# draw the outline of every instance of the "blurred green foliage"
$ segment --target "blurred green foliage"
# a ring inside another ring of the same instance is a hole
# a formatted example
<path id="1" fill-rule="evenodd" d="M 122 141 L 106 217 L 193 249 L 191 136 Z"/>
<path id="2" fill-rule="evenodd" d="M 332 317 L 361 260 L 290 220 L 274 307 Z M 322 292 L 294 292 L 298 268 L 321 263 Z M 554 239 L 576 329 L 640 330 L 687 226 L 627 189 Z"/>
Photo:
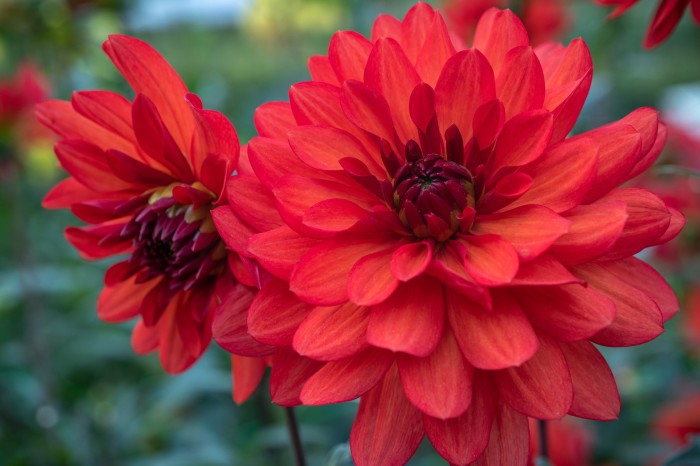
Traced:
<path id="1" fill-rule="evenodd" d="M 77 221 L 66 212 L 42 211 L 40 198 L 59 177 L 53 156 L 44 150 L 34 164 L 18 164 L 0 174 L 0 332 L 0 466 L 120 465 L 147 466 L 267 465 L 292 463 L 282 410 L 271 404 L 265 388 L 240 408 L 232 403 L 228 357 L 215 345 L 193 369 L 177 378 L 165 375 L 154 357 L 140 357 L 131 352 L 130 341 L 131 324 L 111 325 L 98 321 L 94 306 L 108 262 L 87 263 L 63 240 L 62 228 Z M 307 79 L 306 58 L 325 52 L 330 35 L 337 29 L 354 29 L 366 34 L 375 16 L 383 11 L 401 16 L 412 3 L 407 0 L 358 0 L 310 1 L 258 0 L 226 27 L 177 22 L 152 30 L 131 30 L 127 18 L 138 6 L 136 0 L 0 0 L 0 75 L 11 75 L 22 60 L 29 58 L 48 74 L 57 98 L 68 99 L 72 90 L 90 88 L 110 89 L 129 94 L 128 88 L 99 47 L 109 33 L 128 33 L 149 41 L 168 59 L 207 106 L 224 112 L 235 124 L 244 142 L 254 134 L 253 110 L 265 101 L 285 99 L 290 84 Z M 582 36 L 590 46 L 596 68 L 593 89 L 576 131 L 580 131 L 618 119 L 638 106 L 658 106 L 665 89 L 674 84 L 700 81 L 700 32 L 686 17 L 670 39 L 652 52 L 643 51 L 640 44 L 655 2 L 645 1 L 617 20 L 605 23 L 606 11 L 585 0 L 571 4 L 575 25 L 569 37 Z M 590 424 L 597 432 L 596 461 L 635 466 L 664 457 L 672 448 L 651 435 L 650 420 L 661 405 L 689 388 L 700 389 L 700 363 L 680 342 L 678 319 L 673 320 L 664 336 L 639 348 L 621 348 L 604 352 L 617 376 L 623 400 L 622 416 L 618 422 Z M 309 464 L 351 465 L 346 444 L 356 404 L 297 409 Z M 416 466 L 444 464 L 425 443 L 410 464 Z M 25 152 L 14 154 L 18 159 L 31 156 Z"/>

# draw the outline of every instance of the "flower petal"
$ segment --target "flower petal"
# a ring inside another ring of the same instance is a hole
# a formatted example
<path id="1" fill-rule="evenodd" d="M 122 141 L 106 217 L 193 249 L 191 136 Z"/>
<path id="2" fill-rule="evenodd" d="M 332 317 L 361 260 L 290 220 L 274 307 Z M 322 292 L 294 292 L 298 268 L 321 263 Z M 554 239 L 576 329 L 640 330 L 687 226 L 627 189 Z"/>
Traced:
<path id="1" fill-rule="evenodd" d="M 357 466 L 403 466 L 414 453 L 424 435 L 421 414 L 404 396 L 397 370 L 394 366 L 388 371 L 383 380 L 362 398 L 350 435 L 350 446 L 353 459 Z M 395 432 L 402 432 L 397 436 Z"/>
<path id="2" fill-rule="evenodd" d="M 494 374 L 502 399 L 515 409 L 528 416 L 540 419 L 557 419 L 563 417 L 569 410 L 572 404 L 573 396 L 573 386 L 566 360 L 556 341 L 544 336 L 540 336 L 540 347 L 536 354 L 521 366 L 507 369 Z"/>
<path id="3" fill-rule="evenodd" d="M 576 284 L 551 287 L 534 287 L 525 289 L 517 293 L 517 298 L 533 325 L 560 340 L 571 341 L 577 341 L 589 338 L 612 323 L 616 314 L 616 307 L 614 302 L 594 288 Z"/>
<path id="4" fill-rule="evenodd" d="M 426 434 L 437 452 L 450 463 L 461 466 L 469 464 L 482 454 L 490 439 L 494 419 L 498 408 L 498 401 L 497 392 L 489 377 L 482 372 L 475 372 L 474 377 L 474 389 L 471 403 L 467 411 L 457 417 L 446 419 L 440 419 L 426 415 L 423 417 Z M 508 463 L 493 463 L 497 464 L 510 464 Z"/>
<path id="5" fill-rule="evenodd" d="M 616 420 L 620 411 L 620 399 L 614 377 L 604 358 L 592 344 L 586 341 L 572 343 L 559 343 L 566 360 L 572 379 L 574 390 L 573 402 L 569 413 L 579 417 L 597 420 Z"/>
<path id="6" fill-rule="evenodd" d="M 429 356 L 421 358 L 407 355 L 400 355 L 397 360 L 400 376 L 406 396 L 412 403 L 424 413 L 429 416 L 441 419 L 446 419 L 459 416 L 466 411 L 472 400 L 473 367 L 464 360 L 461 352 L 451 331 L 446 329 L 436 349 Z"/>
<path id="7" fill-rule="evenodd" d="M 394 357 L 391 352 L 376 348 L 369 348 L 355 355 L 341 360 L 325 363 L 322 368 L 307 380 L 301 392 L 300 399 L 304 405 L 314 406 L 348 401 L 363 395 L 375 386 L 382 378 L 394 361 Z"/>
<path id="8" fill-rule="evenodd" d="M 493 308 L 488 310 L 468 300 L 453 291 L 447 290 L 447 315 L 452 330 L 467 361 L 477 368 L 495 370 L 520 365 L 532 357 L 539 345 L 538 338 L 518 303 L 505 293 L 493 293 Z"/>
<path id="9" fill-rule="evenodd" d="M 421 276 L 408 282 L 401 283 L 395 292 L 386 300 L 372 307 L 367 333 L 367 341 L 372 345 L 398 352 L 403 352 L 421 357 L 429 355 L 437 346 L 443 331 L 444 315 L 444 302 L 442 286 L 431 277 L 427 276 Z"/>
<path id="10" fill-rule="evenodd" d="M 293 343 L 294 350 L 304 356 L 323 361 L 331 361 L 346 358 L 354 355 L 368 346 L 366 335 L 370 312 L 368 308 L 351 303 L 347 303 L 339 306 L 314 308 L 299 326 L 294 336 Z"/>
<path id="11" fill-rule="evenodd" d="M 258 341 L 276 346 L 291 345 L 293 337 L 300 323 L 307 317 L 313 306 L 303 302 L 287 289 L 288 284 L 278 279 L 273 279 L 260 290 L 250 307 L 247 320 L 248 332 Z"/>
<path id="12" fill-rule="evenodd" d="M 546 251 L 552 244 L 569 231 L 571 222 L 555 213 L 546 207 L 533 205 L 528 205 L 495 214 L 477 216 L 471 232 L 479 234 L 495 234 L 507 240 L 513 245 L 521 258 L 525 260 L 531 260 Z"/>

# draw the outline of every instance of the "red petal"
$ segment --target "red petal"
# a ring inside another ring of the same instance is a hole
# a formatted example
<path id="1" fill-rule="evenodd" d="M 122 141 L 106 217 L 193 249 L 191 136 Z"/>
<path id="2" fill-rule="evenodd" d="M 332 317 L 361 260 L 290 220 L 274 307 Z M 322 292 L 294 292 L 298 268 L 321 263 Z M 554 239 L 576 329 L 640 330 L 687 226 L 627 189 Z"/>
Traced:
<path id="1" fill-rule="evenodd" d="M 615 303 L 617 310 L 614 322 L 590 339 L 596 343 L 607 346 L 629 346 L 641 344 L 651 340 L 663 332 L 663 317 L 658 305 L 644 292 L 628 284 L 617 276 L 616 268 L 609 269 L 604 262 L 578 265 L 572 269 L 573 273 L 588 282 L 589 287 L 593 287 L 603 293 Z"/>
<path id="2" fill-rule="evenodd" d="M 315 55 L 310 57 L 307 61 L 309 72 L 313 81 L 327 83 L 333 85 L 338 86 L 340 83 L 334 70 L 333 69 L 327 56 Z"/>
<path id="3" fill-rule="evenodd" d="M 394 367 L 385 375 L 384 380 L 363 396 L 350 435 L 350 446 L 353 459 L 357 466 L 403 466 L 414 453 L 423 437 L 423 427 L 420 412 L 405 398 L 396 368 Z M 402 435 L 395 435 L 398 431 Z"/>
<path id="4" fill-rule="evenodd" d="M 325 363 L 322 368 L 308 379 L 301 392 L 300 399 L 304 405 L 321 405 L 348 401 L 363 395 L 378 383 L 382 378 L 394 361 L 394 357 L 390 352 L 376 348 L 369 348 L 346 359 Z"/>
<path id="5" fill-rule="evenodd" d="M 426 415 L 441 419 L 453 418 L 464 413 L 470 405 L 472 398 L 473 367 L 465 361 L 451 331 L 446 330 L 437 347 L 428 357 L 420 358 L 407 355 L 400 355 L 397 361 L 403 387 L 407 398 Z"/>
<path id="6" fill-rule="evenodd" d="M 618 261 L 606 262 L 604 266 L 608 271 L 627 284 L 632 286 L 643 292 L 649 297 L 654 300 L 659 307 L 662 313 L 665 322 L 678 312 L 679 308 L 678 298 L 673 290 L 662 275 L 661 275 L 649 265 L 636 257 L 630 257 Z"/>
<path id="7" fill-rule="evenodd" d="M 396 289 L 399 283 L 398 279 L 395 278 L 391 272 L 390 265 L 391 258 L 394 251 L 390 249 L 365 256 L 354 264 L 349 274 L 347 287 L 349 299 L 354 303 L 359 305 L 370 306 L 380 303 L 389 297 Z"/>
<path id="8" fill-rule="evenodd" d="M 620 409 L 620 399 L 614 377 L 604 358 L 592 344 L 586 341 L 574 343 L 559 343 L 566 359 L 572 379 L 574 390 L 573 402 L 569 413 L 579 417 L 597 420 L 612 420 L 617 419 Z"/>
<path id="9" fill-rule="evenodd" d="M 471 466 L 523 465 L 527 464 L 530 443 L 528 422 L 527 418 L 509 407 L 507 403 L 501 401 L 493 423 L 488 444 L 484 452 Z"/>
<path id="10" fill-rule="evenodd" d="M 477 51 L 471 49 L 456 53 L 446 63 L 435 86 L 436 105 L 439 127 L 445 130 L 453 124 L 457 126 L 464 141 L 468 141 L 472 134 L 472 126 L 475 112 L 482 104 L 495 98 L 495 81 L 493 72 L 484 56 Z"/>
<path id="11" fill-rule="evenodd" d="M 327 361 L 338 360 L 352 356 L 367 347 L 366 333 L 370 312 L 368 308 L 349 303 L 334 307 L 315 307 L 301 324 L 294 335 L 293 346 L 298 353 L 318 360 Z"/>
<path id="12" fill-rule="evenodd" d="M 673 31 L 681 19 L 688 4 L 688 0 L 662 0 L 657 9 L 647 31 L 644 41 L 644 46 L 647 50 L 653 48 L 665 40 Z"/>
<path id="13" fill-rule="evenodd" d="M 104 42 L 103 49 L 131 86 L 136 94 L 145 94 L 150 98 L 158 109 L 166 126 L 171 133 L 183 154 L 189 151 L 195 125 L 194 118 L 185 99 L 188 90 L 177 73 L 158 52 L 146 43 L 136 38 L 120 35 L 110 35 L 108 40 Z"/>
<path id="14" fill-rule="evenodd" d="M 104 152 L 94 145 L 88 142 L 79 140 L 63 140 L 56 143 L 55 150 L 56 155 L 62 167 L 72 175 L 77 181 L 95 191 L 104 192 L 126 190 L 131 190 L 135 188 L 130 184 L 115 176 L 106 161 Z"/>
<path id="15" fill-rule="evenodd" d="M 372 47 L 372 43 L 358 33 L 351 31 L 339 31 L 333 35 L 330 41 L 328 51 L 328 60 L 337 77 L 340 82 L 351 79 L 363 81 L 365 70 Z"/>
<path id="16" fill-rule="evenodd" d="M 253 358 L 241 356 L 231 355 L 232 369 L 233 395 L 233 399 L 236 404 L 241 404 L 247 400 L 256 389 L 263 377 L 267 365 L 263 358 Z"/>
<path id="17" fill-rule="evenodd" d="M 542 68 L 537 57 L 531 47 L 524 46 L 512 49 L 507 52 L 501 69 L 496 80 L 496 95 L 504 103 L 507 120 L 522 112 L 530 110 L 541 109 L 543 105 L 545 94 L 545 83 Z M 551 128 L 549 133 L 551 137 Z"/>
<path id="18" fill-rule="evenodd" d="M 510 282 L 517 272 L 519 264 L 518 254 L 510 242 L 496 235 L 487 234 L 476 236 L 463 236 L 463 241 L 467 243 L 466 256 L 464 260 L 465 269 L 478 283 L 491 286 L 503 284 Z"/>
<path id="19" fill-rule="evenodd" d="M 391 110 L 392 119 L 396 130 L 402 141 L 407 141 L 411 139 L 417 140 L 417 131 L 410 118 L 409 111 L 409 102 L 412 91 L 421 81 L 415 69 L 399 44 L 394 39 L 379 39 L 374 45 L 368 59 L 364 75 L 364 82 L 384 96 Z"/>
<path id="20" fill-rule="evenodd" d="M 447 314 L 451 328 L 467 361 L 477 368 L 493 370 L 520 365 L 532 357 L 539 345 L 538 338 L 518 303 L 506 294 L 494 293 L 493 310 L 487 310 L 455 293 L 447 291 Z"/>
<path id="21" fill-rule="evenodd" d="M 110 287 L 104 287 L 98 298 L 97 305 L 97 313 L 99 318 L 107 322 L 121 322 L 132 318 L 140 313 L 143 300 L 156 283 L 149 283 L 135 284 L 135 278 L 131 277 L 125 281 Z"/>
<path id="22" fill-rule="evenodd" d="M 432 259 L 433 247 L 431 242 L 423 241 L 422 242 L 410 243 L 401 246 L 394 251 L 391 258 L 390 267 L 392 273 L 399 281 L 408 281 L 418 276 L 424 272 Z"/>
<path id="23" fill-rule="evenodd" d="M 109 91 L 81 91 L 72 93 L 71 102 L 74 109 L 80 114 L 122 138 L 126 144 L 136 146 L 136 141 L 131 118 L 131 104 L 127 99 L 120 95 Z"/>
<path id="24" fill-rule="evenodd" d="M 556 212 L 563 212 L 579 205 L 592 185 L 596 172 L 598 160 L 598 149 L 594 141 L 590 139 L 581 138 L 567 140 L 550 147 L 542 156 L 522 170 L 533 178 L 533 184 L 530 190 L 513 202 L 510 207 L 528 204 L 536 204 L 548 207 Z"/>
<path id="25" fill-rule="evenodd" d="M 568 47 L 564 48 L 540 47 L 536 50 L 544 71 L 546 93 L 544 107 L 554 113 L 555 119 L 552 141 L 560 141 L 568 135 L 576 122 L 588 94 L 592 79 L 593 66 L 589 50 L 581 38 L 577 38 L 572 41 Z M 553 53 L 543 53 L 543 50 L 555 51 Z"/>
<path id="26" fill-rule="evenodd" d="M 367 331 L 367 341 L 372 345 L 421 357 L 429 355 L 439 343 L 443 328 L 444 318 L 444 302 L 442 286 L 429 276 L 422 276 L 408 282 L 402 283 L 388 299 L 374 306 L 371 313 Z"/>
<path id="27" fill-rule="evenodd" d="M 477 216 L 472 232 L 479 234 L 495 234 L 509 241 L 516 249 L 520 257 L 526 260 L 530 260 L 546 251 L 552 244 L 568 232 L 572 223 L 547 208 L 541 206 L 527 205 L 503 212 L 494 214 Z"/>
<path id="28" fill-rule="evenodd" d="M 543 285 L 560 285 L 577 283 L 581 284 L 585 283 L 576 277 L 556 259 L 550 255 L 545 253 L 530 261 L 521 264 L 517 274 L 511 282 L 512 285 L 538 286 Z"/>
<path id="29" fill-rule="evenodd" d="M 270 391 L 272 402 L 281 406 L 293 406 L 301 404 L 299 397 L 302 388 L 304 384 L 323 364 L 313 360 L 299 355 L 288 347 L 280 347 L 277 351 L 272 361 L 272 369 L 270 379 Z"/>
<path id="30" fill-rule="evenodd" d="M 603 294 L 593 288 L 580 285 L 574 284 L 554 287 L 534 287 L 523 290 L 517 294 L 518 300 L 527 314 L 530 321 L 537 327 L 545 331 L 560 340 L 574 341 L 587 339 L 606 327 L 615 319 L 616 311 L 615 304 Z"/>
<path id="31" fill-rule="evenodd" d="M 57 184 L 47 193 L 42 202 L 42 207 L 49 209 L 70 208 L 72 204 L 105 197 L 104 195 L 87 187 L 73 178 L 68 178 L 61 181 Z"/>
<path id="32" fill-rule="evenodd" d="M 672 214 L 663 201 L 657 196 L 643 189 L 629 188 L 621 188 L 613 191 L 607 196 L 601 199 L 613 201 L 623 201 L 626 205 L 628 217 L 622 232 L 613 246 L 603 259 L 616 259 L 628 257 L 639 252 L 647 247 L 658 243 L 671 224 Z"/>
<path id="33" fill-rule="evenodd" d="M 429 25 L 426 31 L 426 38 L 416 60 L 416 70 L 421 77 L 422 81 L 433 87 L 434 87 L 447 60 L 456 53 L 456 51 L 451 39 L 449 30 L 440 14 L 433 14 L 433 23 Z M 405 27 L 404 31 L 408 31 Z"/>
<path id="34" fill-rule="evenodd" d="M 347 230 L 354 226 L 362 219 L 368 216 L 368 211 L 353 202 L 343 199 L 328 199 L 319 202 L 311 206 L 303 213 L 302 220 L 302 224 L 312 229 L 324 232 L 339 232 Z"/>
<path id="35" fill-rule="evenodd" d="M 565 264 L 574 264 L 592 261 L 606 253 L 620 237 L 628 217 L 626 203 L 615 201 L 601 201 L 590 205 L 581 205 L 567 212 L 564 217 L 572 222 L 569 231 L 558 239 L 549 251 L 558 257 Z"/>
<path id="36" fill-rule="evenodd" d="M 78 139 L 91 142 L 102 150 L 116 149 L 126 153 L 138 154 L 138 152 L 133 143 L 125 139 L 113 132 L 77 113 L 70 102 L 53 100 L 37 103 L 35 110 L 36 117 L 38 121 L 49 128 L 64 139 Z"/>
<path id="37" fill-rule="evenodd" d="M 495 8 L 491 8 L 485 13 L 480 18 L 476 28 L 473 44 L 473 48 L 480 50 L 488 59 L 496 75 L 498 75 L 505 60 L 506 54 L 512 49 L 516 47 L 529 45 L 528 36 L 527 32 L 521 22 L 513 12 L 509 10 L 499 10 Z"/>
<path id="38" fill-rule="evenodd" d="M 254 119 L 255 127 L 259 136 L 263 138 L 271 138 L 280 140 L 286 142 L 288 132 L 297 126 L 289 102 L 267 102 L 260 106 L 255 110 Z"/>
<path id="39" fill-rule="evenodd" d="M 164 370 L 170 374 L 177 374 L 186 370 L 197 360 L 199 355 L 193 356 L 183 340 L 178 330 L 177 319 L 177 314 L 182 301 L 176 298 L 170 301 L 166 310 L 161 318 L 158 322 L 159 340 L 159 360 Z M 206 348 L 206 344 L 201 345 L 202 349 Z"/>
<path id="40" fill-rule="evenodd" d="M 455 241 L 447 243 L 444 247 L 437 249 L 434 254 L 434 258 L 430 264 L 427 271 L 429 274 L 437 278 L 448 287 L 484 306 L 490 309 L 491 305 L 489 289 L 475 282 L 473 278 L 467 273 L 464 267 L 462 256 L 455 245 Z"/>
<path id="41" fill-rule="evenodd" d="M 340 170 L 344 167 L 339 163 L 342 159 L 350 157 L 359 160 L 365 164 L 374 175 L 381 176 L 384 170 L 372 157 L 359 140 L 347 132 L 339 129 L 330 127 L 305 126 L 289 131 L 288 136 L 290 146 L 301 161 L 316 169 L 323 170 Z"/>
<path id="42" fill-rule="evenodd" d="M 287 287 L 287 283 L 274 279 L 261 289 L 250 307 L 248 315 L 248 331 L 256 339 L 264 343 L 278 346 L 285 345 L 291 345 L 293 336 L 299 325 L 314 307 L 299 300 Z"/>
<path id="43" fill-rule="evenodd" d="M 212 333 L 216 342 L 225 350 L 238 355 L 253 357 L 268 355 L 272 353 L 272 348 L 262 344 L 256 340 L 248 333 L 247 314 L 257 290 L 252 289 L 239 284 L 235 286 L 231 292 L 226 295 L 216 309 L 212 324 Z"/>
<path id="44" fill-rule="evenodd" d="M 539 349 L 535 355 L 521 366 L 508 369 L 495 373 L 495 377 L 502 399 L 515 409 L 526 415 L 540 419 L 557 419 L 563 417 L 569 410 L 572 404 L 573 396 L 572 382 L 567 363 L 556 341 L 541 335 Z"/>
<path id="45" fill-rule="evenodd" d="M 552 115 L 544 110 L 535 110 L 519 114 L 506 122 L 496 143 L 494 156 L 492 160 L 491 171 L 497 174 L 499 169 L 511 167 L 519 167 L 527 164 L 540 157 L 549 144 L 552 132 Z"/>
<path id="46" fill-rule="evenodd" d="M 241 254 L 245 254 L 247 241 L 249 237 L 253 234 L 253 230 L 236 216 L 234 212 L 229 205 L 224 205 L 211 211 L 212 218 L 221 237 L 229 249 Z"/>
<path id="47" fill-rule="evenodd" d="M 290 289 L 300 297 L 310 303 L 318 305 L 334 305 L 343 303 L 348 300 L 348 279 L 350 271 L 355 263 L 364 257 L 392 246 L 394 242 L 392 236 L 383 236 L 374 235 L 370 236 L 354 235 L 346 239 L 337 237 L 326 241 L 310 249 L 299 261 L 293 271 L 290 280 Z"/>
<path id="48" fill-rule="evenodd" d="M 319 244 L 317 240 L 301 236 L 285 225 L 269 231 L 253 235 L 247 245 L 247 249 L 267 271 L 284 280 L 289 281 L 293 268 L 304 254 L 314 245 Z M 220 226 L 219 230 L 226 239 Z M 220 209 L 215 209 L 215 213 Z"/>
<path id="49" fill-rule="evenodd" d="M 385 98 L 377 91 L 358 81 L 347 81 L 343 83 L 340 102 L 343 112 L 354 125 L 371 134 L 394 144 L 396 140 L 396 131 L 392 123 L 392 112 Z M 405 103 L 408 108 L 410 100 Z M 393 149 L 398 150 L 398 145 Z"/>
<path id="50" fill-rule="evenodd" d="M 438 453 L 452 464 L 463 466 L 469 464 L 482 454 L 489 441 L 493 421 L 497 411 L 498 403 L 497 392 L 489 377 L 477 371 L 474 378 L 474 391 L 471 403 L 468 410 L 458 417 L 443 420 L 428 416 L 423 416 L 426 434 Z M 497 464 L 511 464 L 509 463 L 493 463 Z"/>
<path id="51" fill-rule="evenodd" d="M 402 26 L 401 22 L 391 15 L 385 14 L 380 14 L 375 20 L 372 26 L 371 39 L 372 42 L 376 42 L 378 39 L 388 37 L 393 38 L 397 40 L 401 40 L 402 30 Z"/>
<path id="52" fill-rule="evenodd" d="M 621 124 L 611 124 L 582 134 L 569 140 L 575 140 L 579 138 L 591 138 L 598 144 L 599 152 L 599 160 L 597 174 L 591 189 L 584 199 L 589 202 L 599 198 L 629 179 L 629 174 L 634 166 L 644 154 L 641 150 L 641 136 L 632 126 Z"/>
<path id="53" fill-rule="evenodd" d="M 144 355 L 154 351 L 158 346 L 159 333 L 157 327 L 146 327 L 142 320 L 139 320 L 132 333 L 131 342 L 132 347 L 137 354 Z"/>
<path id="54" fill-rule="evenodd" d="M 107 246 L 101 246 L 100 243 L 102 239 L 119 231 L 124 227 L 125 221 L 120 223 L 102 224 L 93 226 L 81 227 L 72 227 L 66 228 L 65 233 L 66 238 L 80 253 L 82 258 L 91 259 L 99 259 L 121 253 L 132 249 L 132 241 L 119 241 Z"/>
<path id="55" fill-rule="evenodd" d="M 236 167 L 240 152 L 240 143 L 235 129 L 226 116 L 219 112 L 211 110 L 204 110 L 191 105 L 190 108 L 195 117 L 196 127 L 190 151 L 190 162 L 200 180 L 213 192 L 218 195 L 220 193 L 226 179 L 232 173 L 226 169 L 216 174 L 203 171 L 206 160 L 215 156 L 219 157 L 229 163 L 230 170 Z"/>
<path id="56" fill-rule="evenodd" d="M 306 125 L 328 126 L 344 130 L 351 134 L 361 141 L 366 148 L 374 147 L 373 141 L 348 119 L 345 108 L 341 108 L 341 91 L 338 87 L 318 82 L 308 83 L 294 84 L 289 93 L 292 111 L 299 126 Z"/>
<path id="57" fill-rule="evenodd" d="M 494 99 L 483 104 L 476 110 L 473 121 L 473 126 L 474 136 L 478 142 L 479 148 L 483 150 L 491 146 L 501 132 L 505 121 L 505 109 L 502 102 L 497 99 Z M 503 137 L 508 137 L 504 133 Z"/>
<path id="58" fill-rule="evenodd" d="M 278 227 L 283 223 L 275 207 L 275 200 L 271 193 L 267 191 L 256 177 L 249 175 L 236 175 L 229 180 L 227 184 L 227 198 L 235 214 L 241 218 L 256 231 L 267 231 Z"/>

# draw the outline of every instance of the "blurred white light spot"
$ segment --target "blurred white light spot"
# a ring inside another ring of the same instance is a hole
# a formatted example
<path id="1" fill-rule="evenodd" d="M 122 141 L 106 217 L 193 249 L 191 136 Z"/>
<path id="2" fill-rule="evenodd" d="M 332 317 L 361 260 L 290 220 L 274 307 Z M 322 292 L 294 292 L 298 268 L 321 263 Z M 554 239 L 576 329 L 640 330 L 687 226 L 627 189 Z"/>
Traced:
<path id="1" fill-rule="evenodd" d="M 700 83 L 694 83 L 669 87 L 664 93 L 661 106 L 662 110 L 662 118 L 682 128 L 693 136 L 700 138 Z"/>
<path id="2" fill-rule="evenodd" d="M 59 417 L 58 413 L 55 408 L 49 405 L 44 405 L 39 408 L 36 413 L 36 420 L 39 426 L 45 429 L 49 429 L 53 427 L 58 423 Z"/>

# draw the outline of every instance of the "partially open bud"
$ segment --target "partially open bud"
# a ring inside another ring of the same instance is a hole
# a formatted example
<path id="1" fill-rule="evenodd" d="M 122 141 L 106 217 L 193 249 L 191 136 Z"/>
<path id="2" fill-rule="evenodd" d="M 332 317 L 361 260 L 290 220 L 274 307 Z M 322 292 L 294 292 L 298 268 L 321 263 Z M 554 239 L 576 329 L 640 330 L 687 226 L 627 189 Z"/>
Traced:
<path id="1" fill-rule="evenodd" d="M 409 162 L 397 171 L 394 181 L 394 204 L 401 220 L 419 239 L 431 237 L 438 241 L 444 241 L 450 238 L 460 227 L 459 217 L 465 209 L 474 207 L 474 191 L 471 174 L 465 167 L 445 159 L 441 155 L 431 153 L 419 158 L 408 156 Z"/>

